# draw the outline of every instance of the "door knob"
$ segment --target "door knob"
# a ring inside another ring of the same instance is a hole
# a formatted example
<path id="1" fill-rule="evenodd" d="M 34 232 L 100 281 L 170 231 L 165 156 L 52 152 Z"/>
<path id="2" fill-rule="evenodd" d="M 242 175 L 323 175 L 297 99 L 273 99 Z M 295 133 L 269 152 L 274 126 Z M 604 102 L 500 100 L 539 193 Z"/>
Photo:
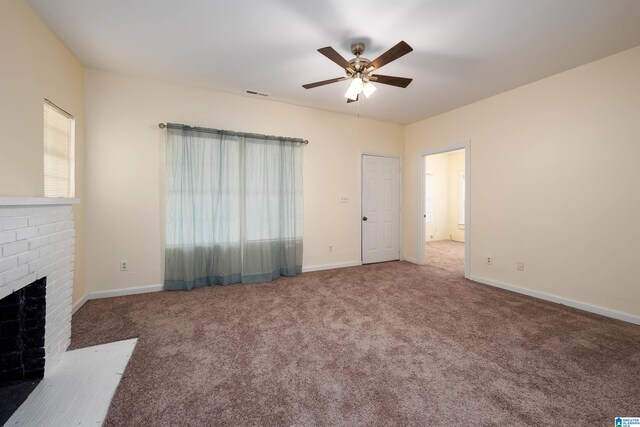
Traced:
<path id="1" fill-rule="evenodd" d="M 367 221 L 368 218 L 365 216 L 363 216 L 362 220 L 365 221 Z"/>

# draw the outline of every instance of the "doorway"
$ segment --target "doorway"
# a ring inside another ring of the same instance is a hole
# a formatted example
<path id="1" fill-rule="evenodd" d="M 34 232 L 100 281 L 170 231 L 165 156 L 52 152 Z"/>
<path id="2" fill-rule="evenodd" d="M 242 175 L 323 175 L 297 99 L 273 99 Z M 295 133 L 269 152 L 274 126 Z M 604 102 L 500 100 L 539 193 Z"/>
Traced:
<path id="1" fill-rule="evenodd" d="M 362 154 L 361 233 L 362 264 L 365 264 L 396 260 L 400 259 L 400 159 L 396 157 Z"/>
<path id="2" fill-rule="evenodd" d="M 469 153 L 468 142 L 444 148 L 423 152 L 420 157 L 420 222 L 418 238 L 418 263 L 458 272 L 466 277 L 468 276 L 469 242 L 469 167 L 468 163 Z"/>

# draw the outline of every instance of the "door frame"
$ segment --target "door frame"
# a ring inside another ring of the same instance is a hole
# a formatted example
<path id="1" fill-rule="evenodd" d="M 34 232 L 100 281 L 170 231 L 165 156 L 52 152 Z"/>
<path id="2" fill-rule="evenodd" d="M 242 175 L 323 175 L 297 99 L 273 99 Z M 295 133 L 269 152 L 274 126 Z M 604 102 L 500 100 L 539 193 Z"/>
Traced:
<path id="1" fill-rule="evenodd" d="M 425 150 L 421 152 L 418 157 L 418 186 L 419 190 L 418 201 L 419 199 L 417 216 L 419 235 L 416 260 L 418 265 L 426 265 L 425 240 L 425 229 L 424 216 L 426 208 L 425 185 L 425 164 L 426 156 L 445 153 L 462 149 L 465 149 L 465 212 L 464 273 L 465 278 L 469 278 L 470 274 L 470 253 L 471 225 L 470 206 L 471 202 L 470 191 L 471 174 L 470 165 L 470 140 L 463 140 L 456 143 Z"/>
<path id="2" fill-rule="evenodd" d="M 399 260 L 403 260 L 402 241 L 403 243 L 403 177 L 403 159 L 401 155 L 362 150 L 360 150 L 360 153 L 358 165 L 358 211 L 357 224 L 360 258 L 360 264 L 363 265 L 362 234 L 362 204 L 363 182 L 362 178 L 363 172 L 363 156 L 373 156 L 399 159 L 399 194 L 400 198 L 399 205 L 399 233 L 398 238 Z"/>

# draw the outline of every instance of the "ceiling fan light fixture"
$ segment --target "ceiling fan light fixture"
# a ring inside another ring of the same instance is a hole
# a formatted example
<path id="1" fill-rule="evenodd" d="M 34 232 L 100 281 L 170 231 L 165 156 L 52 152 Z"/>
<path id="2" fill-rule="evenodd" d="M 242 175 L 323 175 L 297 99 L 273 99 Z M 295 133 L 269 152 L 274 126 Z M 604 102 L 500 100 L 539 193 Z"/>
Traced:
<path id="1" fill-rule="evenodd" d="M 358 96 L 363 90 L 363 82 L 361 78 L 359 77 L 355 77 L 352 81 L 346 93 L 345 92 L 345 97 L 352 100 L 356 100 Z"/>
<path id="2" fill-rule="evenodd" d="M 377 89 L 371 82 L 368 82 L 364 84 L 362 91 L 367 98 L 371 96 Z"/>
<path id="3" fill-rule="evenodd" d="M 359 94 L 363 93 L 368 99 L 377 89 L 369 80 L 371 79 L 377 83 L 404 88 L 406 88 L 413 79 L 408 78 L 376 74 L 372 76 L 372 72 L 376 71 L 385 65 L 407 54 L 413 50 L 406 42 L 401 41 L 394 46 L 372 61 L 360 55 L 364 53 L 365 47 L 363 42 L 352 43 L 351 50 L 356 57 L 348 61 L 334 49 L 330 45 L 319 49 L 317 51 L 341 67 L 344 71 L 346 76 L 301 85 L 304 89 L 309 89 L 345 80 L 351 80 L 348 88 L 344 96 L 348 98 L 347 104 L 359 100 Z"/>

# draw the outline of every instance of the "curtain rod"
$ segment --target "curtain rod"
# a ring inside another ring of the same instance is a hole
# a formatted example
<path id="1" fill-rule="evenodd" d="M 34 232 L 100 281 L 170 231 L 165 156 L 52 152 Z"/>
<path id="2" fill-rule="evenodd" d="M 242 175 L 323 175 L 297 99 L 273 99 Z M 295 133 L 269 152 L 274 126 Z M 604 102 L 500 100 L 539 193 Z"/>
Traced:
<path id="1" fill-rule="evenodd" d="M 299 138 L 284 137 L 278 136 L 257 134 L 232 131 L 209 128 L 196 127 L 182 124 L 168 123 L 159 123 L 159 128 L 164 129 L 166 128 L 188 130 L 212 133 L 236 136 L 249 137 L 259 139 L 274 139 L 307 145 L 310 141 Z"/>

